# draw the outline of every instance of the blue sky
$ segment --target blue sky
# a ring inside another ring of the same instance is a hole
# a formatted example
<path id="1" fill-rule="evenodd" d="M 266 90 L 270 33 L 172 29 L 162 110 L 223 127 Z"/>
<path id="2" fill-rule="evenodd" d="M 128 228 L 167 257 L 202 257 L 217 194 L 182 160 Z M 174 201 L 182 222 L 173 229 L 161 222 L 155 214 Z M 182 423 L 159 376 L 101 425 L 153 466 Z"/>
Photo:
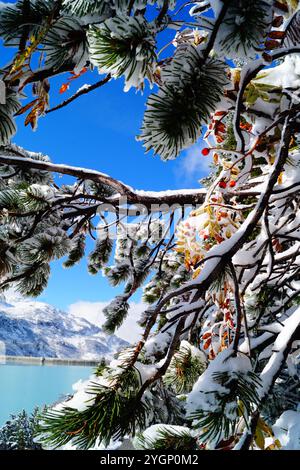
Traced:
<path id="1" fill-rule="evenodd" d="M 127 93 L 123 92 L 123 79 L 113 80 L 102 88 L 80 98 L 67 107 L 50 114 L 39 120 L 38 129 L 34 132 L 28 127 L 24 127 L 24 116 L 18 119 L 18 131 L 13 141 L 19 145 L 31 151 L 38 151 L 48 154 L 53 162 L 70 164 L 99 170 L 123 181 L 138 189 L 156 190 L 199 187 L 197 180 L 208 172 L 207 164 L 199 149 L 201 143 L 182 153 L 176 161 L 162 162 L 159 157 L 146 154 L 140 142 L 136 142 L 135 137 L 138 133 L 142 120 L 148 89 L 141 95 L 132 89 Z M 77 266 L 67 270 L 62 267 L 62 262 L 53 263 L 50 283 L 40 299 L 64 309 L 76 301 L 107 301 L 117 294 L 117 289 L 110 287 L 107 281 L 102 275 L 92 276 L 88 274 L 85 260 Z M 59 95 L 58 90 L 68 75 L 51 78 L 51 107 L 66 98 L 85 83 L 93 83 L 100 78 L 95 70 L 93 73 L 88 72 L 71 84 L 70 90 L 63 95 Z M 165 36 L 161 39 L 166 42 L 170 39 Z M 6 54 L 1 51 L 2 61 Z"/>

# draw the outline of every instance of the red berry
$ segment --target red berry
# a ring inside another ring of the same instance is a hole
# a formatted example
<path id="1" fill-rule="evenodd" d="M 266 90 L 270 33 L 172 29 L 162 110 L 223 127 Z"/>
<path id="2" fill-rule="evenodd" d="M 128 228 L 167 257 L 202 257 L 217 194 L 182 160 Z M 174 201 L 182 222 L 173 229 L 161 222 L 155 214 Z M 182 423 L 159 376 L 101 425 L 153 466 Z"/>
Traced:
<path id="1" fill-rule="evenodd" d="M 219 183 L 219 187 L 222 188 L 224 188 L 225 189 L 227 185 L 225 181 L 220 181 Z"/>
<path id="2" fill-rule="evenodd" d="M 207 156 L 210 152 L 210 149 L 208 148 L 203 148 L 201 153 L 202 153 L 203 156 Z"/>
<path id="3" fill-rule="evenodd" d="M 231 182 L 230 180 L 229 186 L 231 187 L 235 187 L 236 183 L 233 179 Z"/>

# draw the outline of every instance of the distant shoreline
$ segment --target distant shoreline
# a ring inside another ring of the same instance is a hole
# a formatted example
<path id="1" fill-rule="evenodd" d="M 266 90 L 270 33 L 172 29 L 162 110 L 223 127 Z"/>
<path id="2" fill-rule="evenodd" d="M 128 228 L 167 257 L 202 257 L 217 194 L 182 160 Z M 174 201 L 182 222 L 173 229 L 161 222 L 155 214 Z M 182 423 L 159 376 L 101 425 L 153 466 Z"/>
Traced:
<path id="1" fill-rule="evenodd" d="M 70 366 L 74 365 L 81 366 L 96 366 L 100 363 L 102 358 L 99 358 L 99 360 L 87 360 L 73 359 L 65 358 L 67 359 L 59 358 L 38 357 L 30 356 L 20 356 L 4 355 L 0 355 L 0 365 L 4 365 L 8 363 L 26 364 L 45 365 L 70 365 Z"/>

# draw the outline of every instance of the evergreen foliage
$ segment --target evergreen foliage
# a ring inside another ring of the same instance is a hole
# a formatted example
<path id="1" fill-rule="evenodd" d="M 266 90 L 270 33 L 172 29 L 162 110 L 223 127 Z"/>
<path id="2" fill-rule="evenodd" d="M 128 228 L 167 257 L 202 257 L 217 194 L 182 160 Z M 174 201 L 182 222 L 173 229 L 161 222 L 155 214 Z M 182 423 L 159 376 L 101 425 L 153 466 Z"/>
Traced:
<path id="1" fill-rule="evenodd" d="M 102 23 L 100 27 L 91 27 L 89 33 L 90 58 L 92 63 L 98 67 L 100 73 L 109 73 L 116 78 L 124 75 L 126 84 L 125 89 L 127 90 L 132 86 L 139 87 L 144 81 L 146 76 L 151 82 L 156 58 L 155 53 L 155 31 L 152 32 L 147 22 L 142 16 L 132 17 L 127 17 L 122 15 L 111 18 Z"/>
<path id="2" fill-rule="evenodd" d="M 104 385 L 97 383 L 92 383 L 88 391 L 90 395 L 90 405 L 83 411 L 77 411 L 76 409 L 67 407 L 59 410 L 49 410 L 43 414 L 42 420 L 40 424 L 39 433 L 45 433 L 43 441 L 47 444 L 49 440 L 53 446 L 60 446 L 66 443 L 70 440 L 70 435 L 74 436 L 74 440 L 80 449 L 86 449 L 96 444 L 97 440 L 102 441 L 108 444 L 112 438 L 118 439 L 128 434 L 134 435 L 137 429 L 141 429 L 145 426 L 147 411 L 147 405 L 140 400 L 137 396 L 137 389 L 139 385 L 139 377 L 136 370 L 131 367 L 127 367 L 121 369 L 109 385 Z M 51 438 L 47 438 L 47 431 L 51 428 Z"/>
<path id="3" fill-rule="evenodd" d="M 112 438 L 119 438 L 123 437 L 127 434 L 134 434 L 136 427 L 144 428 L 145 423 L 146 407 L 133 397 L 124 396 L 112 389 L 102 387 L 101 390 L 97 390 L 97 395 L 95 404 L 88 407 L 85 411 L 81 412 L 71 408 L 66 407 L 60 411 L 50 410 L 43 415 L 39 431 L 46 434 L 51 428 L 51 439 L 41 439 L 45 444 L 50 443 L 55 446 L 61 446 L 65 444 L 70 440 L 70 436 L 73 436 L 74 442 L 80 449 L 87 449 L 96 444 L 98 439 L 106 444 L 108 444 Z"/>
<path id="4" fill-rule="evenodd" d="M 211 410 L 195 410 L 189 417 L 194 420 L 193 424 L 203 430 L 200 435 L 201 441 L 205 442 L 209 440 L 214 440 L 219 443 L 221 437 L 227 439 L 235 433 L 237 424 L 241 415 L 246 418 L 251 415 L 251 411 L 253 411 L 253 407 L 259 403 L 258 388 L 260 381 L 256 374 L 249 372 L 245 373 L 237 372 L 231 372 L 213 373 L 213 380 L 222 387 L 222 391 L 210 392 L 213 396 L 208 398 L 211 400 Z M 217 403 L 216 409 L 214 409 L 214 399 Z"/>
<path id="5" fill-rule="evenodd" d="M 157 94 L 150 95 L 147 102 L 147 106 L 142 127 L 141 137 L 148 152 L 151 148 L 164 159 L 176 158 L 180 151 L 196 142 L 202 131 L 201 125 L 207 122 L 210 114 L 220 99 L 226 80 L 224 65 L 220 60 L 211 59 L 203 65 L 202 56 L 195 46 L 191 45 L 184 51 L 178 51 L 170 65 L 166 67 L 163 73 L 164 84 L 160 88 Z"/>
<path id="6" fill-rule="evenodd" d="M 95 14 L 101 15 L 105 14 L 109 6 L 113 3 L 106 0 L 63 0 L 63 4 L 64 10 L 68 13 L 70 13 L 79 17 L 82 17 L 88 14 L 92 15 Z"/>
<path id="7" fill-rule="evenodd" d="M 16 415 L 12 415 L 10 419 L 0 428 L 0 450 L 39 450 L 43 447 L 39 443 L 35 442 L 34 438 L 36 430 L 38 424 L 39 410 L 36 408 L 32 414 L 27 414 L 24 410 Z"/>
<path id="8" fill-rule="evenodd" d="M 88 269 L 91 274 L 96 274 L 109 260 L 110 255 L 112 251 L 113 245 L 112 241 L 107 234 L 105 238 L 97 240 L 95 248 L 93 252 L 89 256 L 89 260 Z"/>
<path id="9" fill-rule="evenodd" d="M 86 449 L 110 444 L 117 439 L 134 438 L 135 446 L 146 449 L 277 449 L 286 444 L 273 436 L 272 426 L 284 412 L 297 413 L 299 398 L 299 250 L 299 175 L 300 157 L 299 66 L 300 30 L 298 1 L 290 0 L 218 0 L 181 3 L 174 0 L 17 0 L 13 5 L 0 3 L 0 34 L 3 47 L 10 47 L 11 60 L 0 67 L 0 77 L 7 99 L 0 103 L 0 293 L 12 287 L 24 295 L 38 297 L 48 285 L 52 261 L 64 259 L 64 267 L 72 267 L 87 256 L 88 271 L 95 276 L 101 272 L 112 286 L 119 288 L 117 297 L 104 309 L 106 333 L 116 332 L 130 313 L 130 301 L 136 293 L 148 304 L 138 321 L 143 330 L 136 343 L 108 364 L 102 362 L 93 375 L 72 398 L 46 411 L 39 419 L 38 437 L 45 448 L 70 446 Z M 49 157 L 22 149 L 10 141 L 16 131 L 15 120 L 36 129 L 38 120 L 69 106 L 80 97 L 109 84 L 111 78 L 125 80 L 125 90 L 146 91 L 147 102 L 139 138 L 147 150 L 166 160 L 177 157 L 203 135 L 203 142 L 186 161 L 203 165 L 210 159 L 211 174 L 202 181 L 204 188 L 155 192 L 139 190 L 99 171 L 52 163 Z M 27 445 L 17 423 L 2 428 L 4 446 Z M 88 83 L 51 108 L 52 95 L 63 95 L 84 73 Z M 59 184 L 56 173 L 74 179 L 68 184 Z M 17 421 L 27 426 L 30 419 L 23 414 Z M 100 76 L 96 83 L 91 79 L 95 67 Z M 53 77 L 64 78 L 59 90 Z"/>
<path id="10" fill-rule="evenodd" d="M 137 437 L 135 441 L 135 446 L 139 449 L 145 450 L 149 449 L 153 450 L 170 451 L 192 451 L 199 450 L 197 443 L 197 439 L 191 435 L 190 429 L 181 427 L 181 429 L 175 426 L 161 425 L 155 430 L 155 435 L 152 437 L 147 436 L 147 433 L 142 434 Z"/>
<path id="11" fill-rule="evenodd" d="M 103 325 L 104 330 L 109 333 L 114 333 L 117 328 L 121 326 L 128 313 L 129 305 L 124 296 L 117 296 L 103 311 L 106 317 L 106 321 Z"/>
<path id="12" fill-rule="evenodd" d="M 85 236 L 84 234 L 80 234 L 74 239 L 73 240 L 73 247 L 69 253 L 68 258 L 64 263 L 64 267 L 69 268 L 75 265 L 76 264 L 84 257 L 85 253 Z"/>
<path id="13" fill-rule="evenodd" d="M 56 69 L 68 63 L 73 64 L 79 72 L 86 64 L 88 59 L 88 50 L 86 34 L 79 21 L 73 18 L 60 18 L 55 22 L 42 41 L 46 55 L 46 64 L 55 68 Z"/>
<path id="14" fill-rule="evenodd" d="M 164 378 L 166 384 L 174 387 L 177 394 L 187 393 L 190 392 L 195 382 L 199 376 L 205 369 L 205 361 L 197 349 L 193 347 L 187 342 L 182 342 L 181 346 L 178 351 L 174 354 L 168 370 Z"/>
<path id="15" fill-rule="evenodd" d="M 33 35 L 40 31 L 45 21 L 52 13 L 55 2 L 54 0 L 18 0 L 14 6 L 10 2 L 5 8 L 1 9 L 0 16 L 0 34 L 4 39 L 7 45 L 9 46 L 18 44 L 22 36 L 25 28 L 28 36 Z"/>
<path id="16" fill-rule="evenodd" d="M 255 56 L 266 36 L 266 30 L 270 27 L 272 18 L 271 11 L 271 2 L 267 0 L 239 0 L 237 1 L 230 1 L 228 9 L 224 18 L 223 25 L 220 30 L 216 40 L 218 44 L 218 48 L 229 57 L 232 58 L 243 56 L 248 57 Z"/>
<path id="17" fill-rule="evenodd" d="M 0 103 L 0 143 L 5 145 L 9 143 L 11 138 L 16 132 L 16 126 L 13 117 L 20 107 L 20 103 L 18 97 L 16 93 L 9 89 L 6 89 L 5 101 L 4 105 Z"/>

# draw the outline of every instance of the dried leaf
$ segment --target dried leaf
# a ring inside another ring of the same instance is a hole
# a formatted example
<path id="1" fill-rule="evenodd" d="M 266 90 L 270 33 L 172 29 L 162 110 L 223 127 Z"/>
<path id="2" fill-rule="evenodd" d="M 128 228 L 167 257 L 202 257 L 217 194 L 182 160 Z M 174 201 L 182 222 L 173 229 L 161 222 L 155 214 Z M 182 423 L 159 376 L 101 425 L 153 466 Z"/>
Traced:
<path id="1" fill-rule="evenodd" d="M 264 450 L 265 446 L 265 439 L 262 430 L 258 427 L 257 426 L 254 438 L 256 445 L 262 450 Z"/>
<path id="2" fill-rule="evenodd" d="M 38 98 L 35 99 L 29 103 L 18 110 L 15 114 L 15 116 L 21 115 L 25 113 L 28 109 L 29 110 L 36 102 L 37 104 Z"/>

